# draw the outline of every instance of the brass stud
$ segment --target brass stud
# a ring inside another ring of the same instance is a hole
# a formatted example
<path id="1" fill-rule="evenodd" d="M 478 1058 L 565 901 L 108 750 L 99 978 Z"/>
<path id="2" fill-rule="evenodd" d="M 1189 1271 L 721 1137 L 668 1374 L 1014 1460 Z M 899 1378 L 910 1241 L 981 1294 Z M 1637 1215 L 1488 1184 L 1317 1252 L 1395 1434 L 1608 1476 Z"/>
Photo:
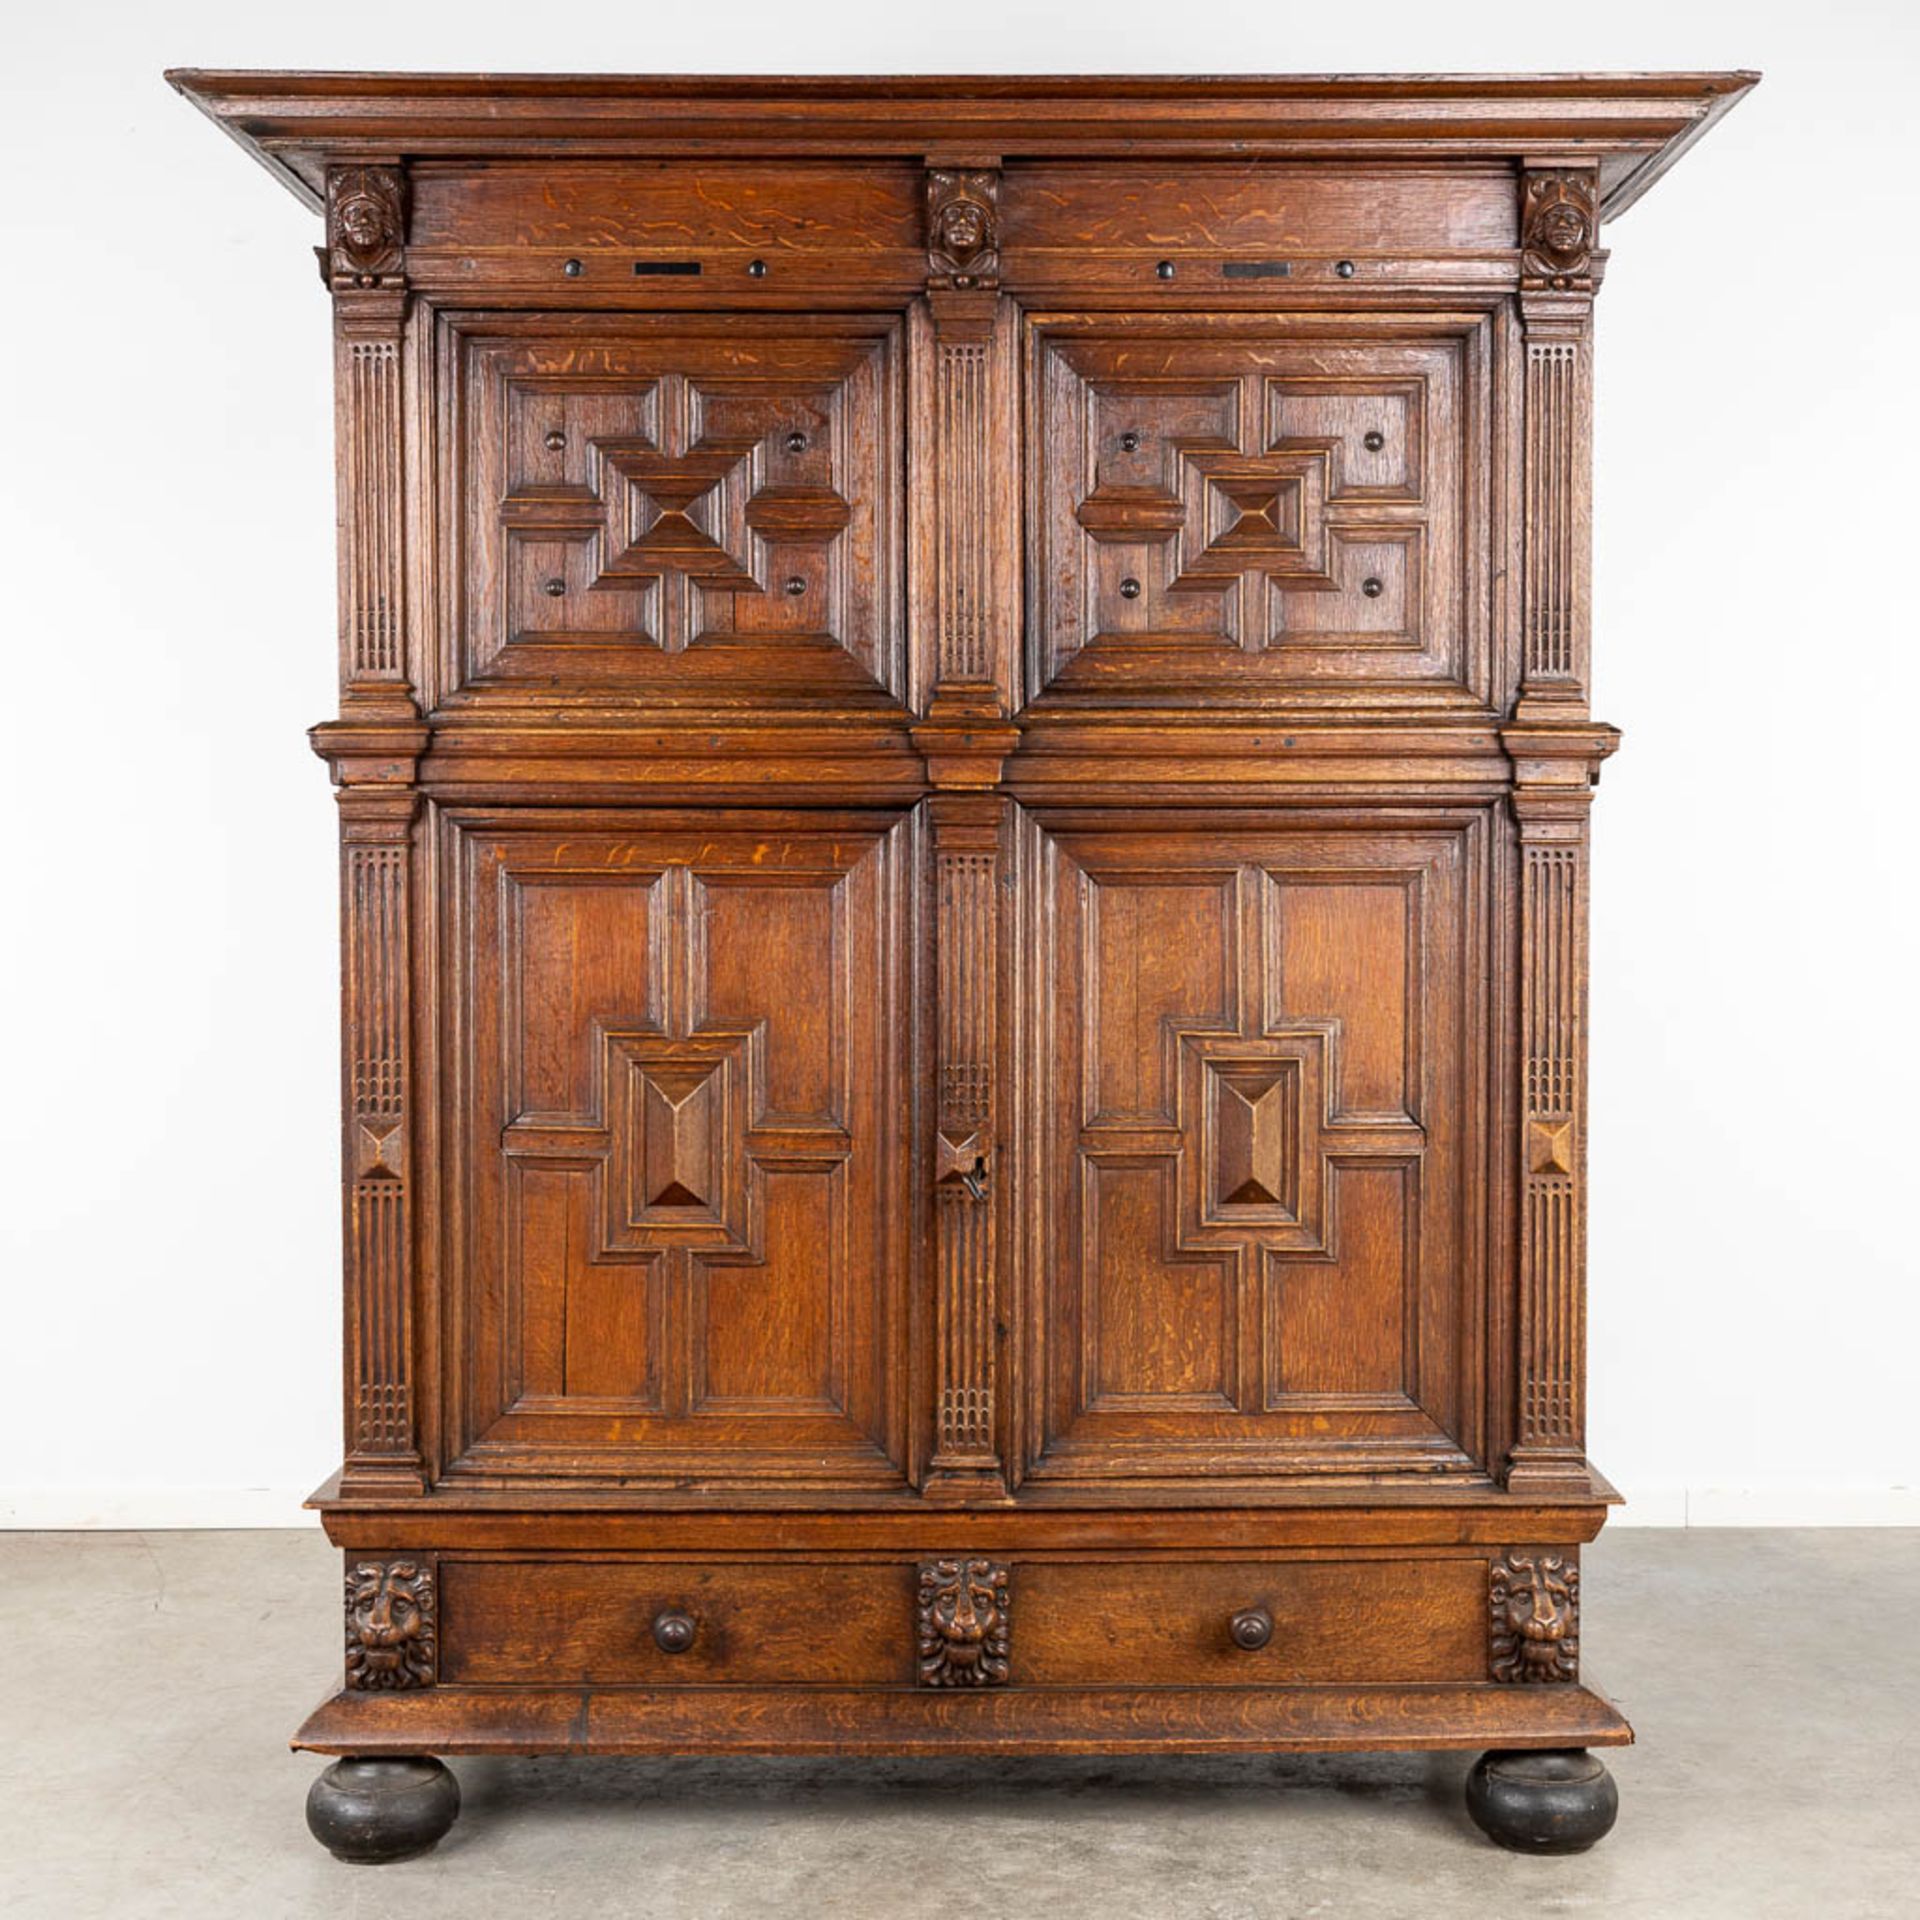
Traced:
<path id="1" fill-rule="evenodd" d="M 557 452 L 563 450 L 566 444 L 565 433 L 561 430 L 556 428 L 548 431 L 544 436 L 544 445 L 547 450 Z"/>
<path id="2" fill-rule="evenodd" d="M 582 261 L 576 258 L 570 258 L 563 264 L 563 272 L 566 277 L 575 278 L 580 277 L 584 272 L 584 267 Z"/>
<path id="3" fill-rule="evenodd" d="M 566 586 L 564 580 L 560 578 L 549 578 L 544 584 L 544 592 L 551 597 L 562 597 L 566 592 Z"/>
<path id="4" fill-rule="evenodd" d="M 1362 591 L 1368 598 L 1378 598 L 1385 589 L 1382 580 L 1377 577 L 1369 576 L 1362 583 Z"/>
<path id="5" fill-rule="evenodd" d="M 1157 265 L 1155 270 L 1158 278 L 1164 281 L 1172 280 L 1176 274 L 1176 267 L 1174 262 L 1170 260 L 1161 260 Z"/>
<path id="6" fill-rule="evenodd" d="M 1138 432 L 1129 430 L 1121 434 L 1119 444 L 1122 451 L 1130 454 L 1138 450 L 1141 443 L 1141 438 Z"/>
<path id="7" fill-rule="evenodd" d="M 1122 597 L 1129 600 L 1139 597 L 1141 590 L 1141 585 L 1137 578 L 1127 577 L 1120 582 L 1119 590 Z"/>
<path id="8" fill-rule="evenodd" d="M 789 453 L 798 454 L 805 451 L 809 444 L 808 435 L 803 431 L 796 429 L 787 434 L 784 445 Z"/>
<path id="9" fill-rule="evenodd" d="M 746 269 L 748 276 L 757 279 L 766 277 L 768 270 L 767 262 L 763 259 L 755 258 L 749 262 Z"/>
<path id="10" fill-rule="evenodd" d="M 1380 431 L 1376 429 L 1367 432 L 1363 438 L 1363 445 L 1368 451 L 1377 452 L 1385 446 L 1385 435 Z"/>
<path id="11" fill-rule="evenodd" d="M 1334 270 L 1337 276 L 1343 279 L 1350 279 L 1354 277 L 1357 271 L 1355 263 L 1349 259 L 1343 259 L 1337 263 Z"/>
<path id="12" fill-rule="evenodd" d="M 795 576 L 787 579 L 784 584 L 784 591 L 790 597 L 798 597 L 804 594 L 806 590 L 806 582 L 803 577 Z"/>

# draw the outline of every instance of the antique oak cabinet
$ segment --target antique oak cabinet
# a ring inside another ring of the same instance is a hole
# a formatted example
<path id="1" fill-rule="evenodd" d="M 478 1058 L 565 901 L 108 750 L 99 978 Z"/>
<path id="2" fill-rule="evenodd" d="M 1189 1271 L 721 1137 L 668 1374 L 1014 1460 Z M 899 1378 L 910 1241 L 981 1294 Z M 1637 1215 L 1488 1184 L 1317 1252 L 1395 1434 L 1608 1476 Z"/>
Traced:
<path id="1" fill-rule="evenodd" d="M 1589 424 L 1599 233 L 1742 93 L 1753 75 L 811 81 L 178 73 L 173 82 L 323 217 L 338 417 L 340 707 L 312 736 L 338 787 L 344 942 L 345 1459 L 316 1501 L 344 1558 L 345 1668 L 296 1743 L 336 1757 L 309 1803 L 315 1832 L 344 1857 L 387 1858 L 433 1843 L 458 1806 L 442 1754 L 1016 1754 L 1478 1747 L 1473 1812 L 1508 1845 L 1571 1850 L 1607 1830 L 1614 1789 L 1592 1750 L 1631 1735 L 1580 1669 L 1579 1558 L 1615 1495 L 1584 1457 L 1584 974 L 1589 794 L 1617 736 L 1588 707 Z"/>

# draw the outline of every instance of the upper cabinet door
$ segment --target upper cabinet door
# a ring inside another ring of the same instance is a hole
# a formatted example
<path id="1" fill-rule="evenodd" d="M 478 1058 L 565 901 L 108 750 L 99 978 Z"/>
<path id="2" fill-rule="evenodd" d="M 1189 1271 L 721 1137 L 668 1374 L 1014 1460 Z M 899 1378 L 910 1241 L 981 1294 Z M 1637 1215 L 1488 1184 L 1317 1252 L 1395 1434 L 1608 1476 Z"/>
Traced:
<path id="1" fill-rule="evenodd" d="M 1490 700 L 1488 459 L 1495 321 L 1489 314 L 1191 314 L 1035 317 L 1027 328 L 1029 697 L 1052 694 L 1184 704 L 1275 700 L 1310 706 L 1486 706 Z"/>
<path id="2" fill-rule="evenodd" d="M 451 654 L 441 674 L 456 695 L 567 703 L 614 697 L 654 704 L 846 706 L 884 702 L 904 685 L 902 326 L 898 318 L 762 316 L 448 316 L 441 323 L 458 530 L 449 583 Z"/>

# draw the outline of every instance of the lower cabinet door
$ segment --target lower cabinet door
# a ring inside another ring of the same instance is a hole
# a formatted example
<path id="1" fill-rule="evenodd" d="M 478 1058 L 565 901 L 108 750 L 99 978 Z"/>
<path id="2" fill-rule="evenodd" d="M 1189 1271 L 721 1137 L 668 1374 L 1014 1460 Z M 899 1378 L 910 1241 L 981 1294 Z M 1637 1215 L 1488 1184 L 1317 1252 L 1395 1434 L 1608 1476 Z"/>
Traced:
<path id="1" fill-rule="evenodd" d="M 1481 1363 L 1488 1225 L 1486 815 L 1474 811 L 1428 825 L 1381 824 L 1376 815 L 1253 826 L 1220 815 L 1176 831 L 1023 819 L 1020 992 L 1028 1031 L 1047 1040 L 1024 1065 L 1022 1174 L 1034 1231 L 1023 1244 L 1028 1478 L 1055 1482 L 1472 1471 L 1482 1451 Z"/>
<path id="2" fill-rule="evenodd" d="M 907 825 L 898 817 L 729 818 L 691 826 L 630 815 L 556 816 L 443 816 L 437 854 L 451 874 L 442 1001 L 449 1173 L 440 1289 L 454 1476 L 645 1484 L 899 1486 L 908 1475 L 909 1119 L 912 1109 Z"/>

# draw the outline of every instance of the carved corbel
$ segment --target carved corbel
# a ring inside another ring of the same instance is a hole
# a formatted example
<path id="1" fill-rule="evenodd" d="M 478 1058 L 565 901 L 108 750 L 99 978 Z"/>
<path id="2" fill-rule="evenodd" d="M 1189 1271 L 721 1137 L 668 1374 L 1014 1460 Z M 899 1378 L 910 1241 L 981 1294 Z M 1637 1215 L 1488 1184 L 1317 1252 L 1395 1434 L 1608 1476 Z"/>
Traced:
<path id="1" fill-rule="evenodd" d="M 326 178 L 326 245 L 317 251 L 324 280 L 335 291 L 405 290 L 404 262 L 410 191 L 404 168 L 392 165 L 356 165 L 329 167 Z"/>
<path id="2" fill-rule="evenodd" d="M 929 286 L 960 290 L 996 288 L 999 275 L 999 171 L 994 167 L 930 166 L 926 176 L 927 236 Z"/>
<path id="3" fill-rule="evenodd" d="M 1597 176 L 1591 169 L 1532 169 L 1523 174 L 1521 216 L 1522 292 L 1563 291 L 1592 292 L 1598 235 Z"/>

